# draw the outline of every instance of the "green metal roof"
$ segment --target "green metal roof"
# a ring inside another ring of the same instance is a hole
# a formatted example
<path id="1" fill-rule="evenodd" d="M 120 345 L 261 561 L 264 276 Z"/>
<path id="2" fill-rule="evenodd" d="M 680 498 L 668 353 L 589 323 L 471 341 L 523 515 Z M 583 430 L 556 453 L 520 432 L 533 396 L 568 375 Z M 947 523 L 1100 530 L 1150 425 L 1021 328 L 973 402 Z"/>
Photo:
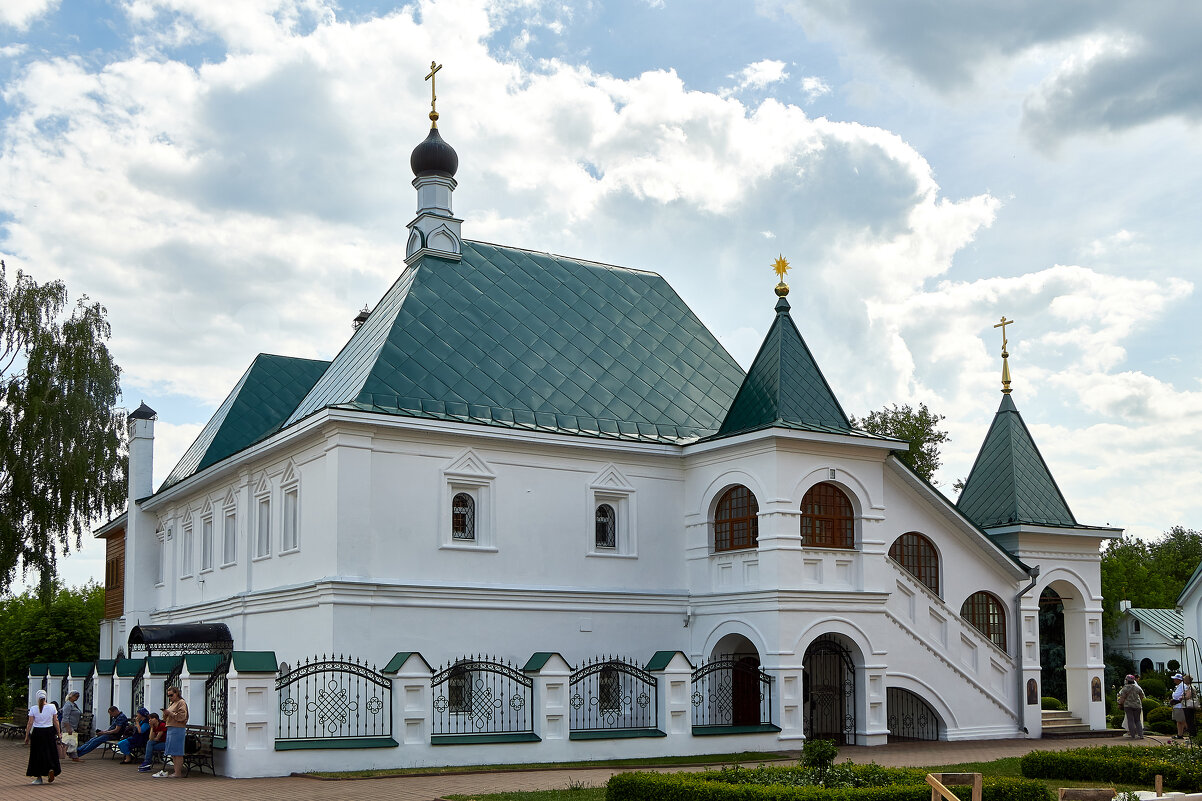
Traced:
<path id="1" fill-rule="evenodd" d="M 185 664 L 190 675 L 212 674 L 217 668 L 225 657 L 225 654 L 213 653 L 205 654 L 190 654 L 184 655 Z"/>
<path id="2" fill-rule="evenodd" d="M 426 256 L 407 268 L 287 421 L 289 425 L 324 407 L 335 406 L 399 415 L 609 438 L 674 443 L 715 433 L 743 378 L 742 370 L 660 275 L 465 240 L 461 262 Z"/>
<path id="3" fill-rule="evenodd" d="M 116 660 L 108 659 L 102 659 L 96 661 L 96 671 L 97 675 L 113 675 L 115 668 Z"/>
<path id="4" fill-rule="evenodd" d="M 259 673 L 275 673 L 278 669 L 278 664 L 274 651 L 233 651 L 231 657 L 233 669 L 238 672 Z"/>
<path id="5" fill-rule="evenodd" d="M 70 665 L 70 675 L 73 677 L 85 677 L 91 675 L 95 666 L 95 662 L 72 662 Z"/>
<path id="6" fill-rule="evenodd" d="M 146 660 L 143 658 L 135 659 L 120 659 L 116 661 L 116 665 L 115 672 L 118 677 L 131 678 L 140 675 L 143 671 Z"/>
<path id="7" fill-rule="evenodd" d="M 782 427 L 803 430 L 848 434 L 866 434 L 854 430 L 790 316 L 788 301 L 782 297 L 776 304 L 777 315 L 718 432 L 719 437 L 770 427 Z"/>
<path id="8" fill-rule="evenodd" d="M 170 675 L 182 662 L 182 656 L 178 655 L 172 656 L 150 656 L 146 658 L 147 672 L 151 675 Z"/>
<path id="9" fill-rule="evenodd" d="M 645 666 L 645 670 L 650 672 L 664 670 L 671 662 L 674 657 L 679 653 L 684 656 L 683 652 L 670 650 L 662 650 L 656 652 Z M 691 665 L 686 655 L 685 660 Z"/>
<path id="10" fill-rule="evenodd" d="M 259 354 L 169 475 L 160 490 L 165 489 L 272 434 L 277 430 L 326 370 L 330 362 L 265 354 Z"/>
<path id="11" fill-rule="evenodd" d="M 48 672 L 50 676 L 59 677 L 64 677 L 68 675 L 70 663 L 62 662 L 52 662 L 48 664 Z"/>
<path id="12" fill-rule="evenodd" d="M 29 676 L 46 676 L 48 673 L 48 665 L 45 663 L 31 663 L 29 666 Z"/>
<path id="13" fill-rule="evenodd" d="M 959 510 L 983 529 L 1020 523 L 1065 527 L 1074 527 L 1078 525 L 1009 394 L 1005 394 L 957 503 Z"/>
<path id="14" fill-rule="evenodd" d="M 1182 610 L 1178 609 L 1158 608 L 1131 608 L 1127 611 L 1144 624 L 1151 627 L 1166 638 L 1179 640 L 1184 637 L 1184 616 Z"/>

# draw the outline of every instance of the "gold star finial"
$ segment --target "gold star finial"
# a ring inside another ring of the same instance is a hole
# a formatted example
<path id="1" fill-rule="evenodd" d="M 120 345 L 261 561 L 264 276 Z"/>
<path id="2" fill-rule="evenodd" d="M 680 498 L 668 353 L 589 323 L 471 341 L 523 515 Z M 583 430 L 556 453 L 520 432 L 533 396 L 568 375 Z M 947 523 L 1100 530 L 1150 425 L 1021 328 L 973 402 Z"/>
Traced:
<path id="1" fill-rule="evenodd" d="M 1016 322 L 1013 320 L 1008 320 L 1003 314 L 999 323 L 992 326 L 995 328 L 1001 328 L 1003 337 L 1002 350 L 1001 354 L 1003 359 L 1002 380 L 1003 389 L 1000 391 L 1007 395 L 1011 394 L 1011 383 L 1010 372 L 1008 366 L 1008 342 L 1005 327 Z"/>
<path id="2" fill-rule="evenodd" d="M 778 277 L 779 282 L 775 289 L 776 293 L 779 297 L 785 297 L 789 292 L 789 286 L 784 282 L 784 278 L 789 269 L 789 264 L 782 254 L 773 262 L 773 268 Z"/>
<path id="3" fill-rule="evenodd" d="M 439 117 L 436 107 L 436 73 L 443 67 L 432 60 L 430 65 L 431 71 L 424 79 L 431 81 L 431 111 L 429 114 L 433 129 L 437 127 L 437 121 Z"/>

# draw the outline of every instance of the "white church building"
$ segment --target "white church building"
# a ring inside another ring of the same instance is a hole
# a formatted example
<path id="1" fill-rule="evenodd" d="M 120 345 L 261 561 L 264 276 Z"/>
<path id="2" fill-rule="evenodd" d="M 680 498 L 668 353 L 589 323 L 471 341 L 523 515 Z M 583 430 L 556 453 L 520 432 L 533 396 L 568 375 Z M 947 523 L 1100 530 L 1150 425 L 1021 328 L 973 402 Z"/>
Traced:
<path id="1" fill-rule="evenodd" d="M 93 706 L 182 683 L 191 695 L 194 723 L 220 721 L 218 772 L 260 776 L 308 769 L 509 762 L 798 748 L 807 736 L 871 746 L 896 738 L 960 740 L 1041 736 L 1038 599 L 1050 587 L 1064 600 L 1069 710 L 1092 729 L 1105 728 L 1099 545 L 1119 531 L 1077 523 L 1014 404 L 1006 372 L 1002 401 L 957 504 L 897 460 L 906 443 L 854 429 L 793 321 L 783 278 L 774 298 L 776 316 L 746 374 L 661 276 L 652 273 L 474 240 L 451 209 L 458 159 L 435 125 L 411 156 L 418 198 L 403 269 L 331 362 L 264 354 L 257 356 L 160 488 L 151 485 L 155 414 L 145 405 L 131 416 L 129 512 L 98 531 L 110 548 L 109 595 Z M 194 624 L 223 633 L 207 648 Z M 334 658 L 362 665 L 325 673 Z M 61 687 L 85 681 L 69 666 Z M 228 701 L 213 694 L 215 669 Z"/>

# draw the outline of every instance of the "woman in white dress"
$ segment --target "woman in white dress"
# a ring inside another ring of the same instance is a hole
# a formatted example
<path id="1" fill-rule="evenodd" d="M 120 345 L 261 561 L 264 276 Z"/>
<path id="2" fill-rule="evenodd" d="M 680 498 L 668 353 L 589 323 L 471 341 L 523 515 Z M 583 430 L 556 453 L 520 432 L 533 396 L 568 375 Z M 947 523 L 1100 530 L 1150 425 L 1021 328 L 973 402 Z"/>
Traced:
<path id="1" fill-rule="evenodd" d="M 61 771 L 57 745 L 61 730 L 55 705 L 47 701 L 47 693 L 43 690 L 39 690 L 36 697 L 38 702 L 29 708 L 25 737 L 25 742 L 31 747 L 26 775 L 33 777 L 32 784 L 39 785 L 43 783 L 42 776 L 46 776 L 48 784 L 52 782 Z"/>

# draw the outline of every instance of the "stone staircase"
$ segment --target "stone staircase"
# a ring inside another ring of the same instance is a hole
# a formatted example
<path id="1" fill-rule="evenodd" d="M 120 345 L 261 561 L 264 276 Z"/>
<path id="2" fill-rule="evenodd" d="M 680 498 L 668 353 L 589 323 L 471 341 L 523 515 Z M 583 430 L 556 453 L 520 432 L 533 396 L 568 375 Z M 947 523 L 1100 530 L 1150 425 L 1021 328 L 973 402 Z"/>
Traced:
<path id="1" fill-rule="evenodd" d="M 1042 738 L 1046 739 L 1063 738 L 1094 738 L 1121 737 L 1125 732 L 1121 729 L 1090 730 L 1089 726 L 1079 718 L 1072 716 L 1069 711 L 1042 710 Z"/>

